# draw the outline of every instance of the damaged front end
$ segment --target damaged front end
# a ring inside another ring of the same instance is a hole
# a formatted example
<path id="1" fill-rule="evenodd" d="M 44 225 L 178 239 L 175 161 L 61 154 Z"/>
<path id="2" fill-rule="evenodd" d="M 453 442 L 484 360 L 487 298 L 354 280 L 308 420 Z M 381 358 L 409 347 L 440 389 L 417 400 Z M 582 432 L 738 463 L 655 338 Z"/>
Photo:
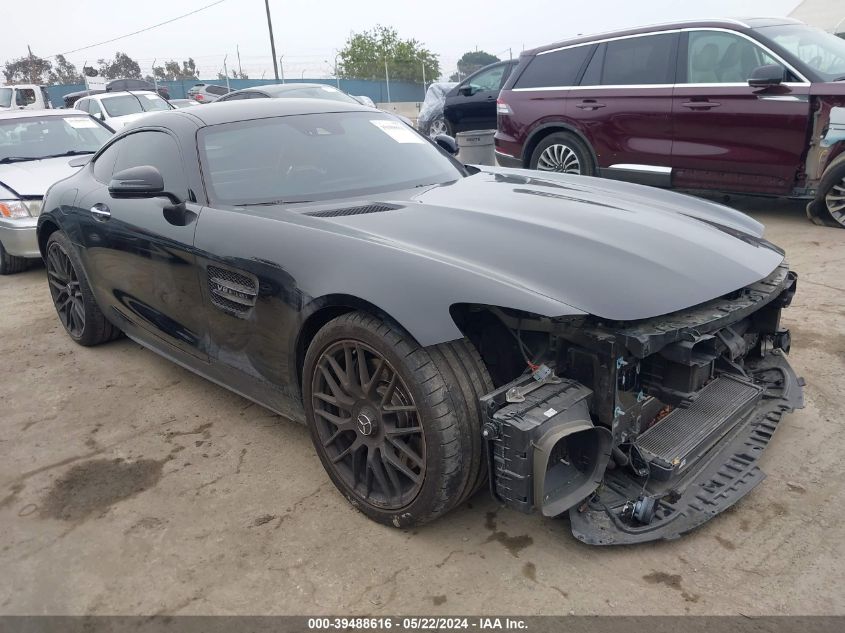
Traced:
<path id="1" fill-rule="evenodd" d="M 573 319 L 530 318 L 494 308 L 495 316 L 514 333 L 520 347 L 527 348 L 522 340 L 545 341 L 547 350 L 530 371 L 481 398 L 485 421 L 482 432 L 486 441 L 491 492 L 500 502 L 525 512 L 538 511 L 553 517 L 569 512 L 573 534 L 582 542 L 599 545 L 622 544 L 677 538 L 734 504 L 765 477 L 757 463 L 784 413 L 803 407 L 802 384 L 785 359 L 790 347 L 789 332 L 780 327 L 780 312 L 792 301 L 797 279 L 784 262 L 764 279 L 721 298 L 670 315 L 628 323 L 603 322 L 592 317 Z"/>

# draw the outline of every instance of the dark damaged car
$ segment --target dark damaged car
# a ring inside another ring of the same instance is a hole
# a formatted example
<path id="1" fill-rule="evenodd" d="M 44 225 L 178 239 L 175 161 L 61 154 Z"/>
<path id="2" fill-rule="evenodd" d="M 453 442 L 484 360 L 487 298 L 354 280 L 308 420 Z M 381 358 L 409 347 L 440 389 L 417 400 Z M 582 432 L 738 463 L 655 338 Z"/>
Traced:
<path id="1" fill-rule="evenodd" d="M 505 505 L 554 517 L 569 513 L 576 538 L 595 545 L 677 537 L 731 506 L 764 478 L 757 463 L 784 414 L 802 405 L 802 387 L 786 360 L 791 340 L 780 319 L 797 283 L 780 249 L 764 240 L 762 225 L 728 208 L 677 194 L 630 184 L 559 174 L 461 166 L 450 154 L 455 144 L 446 136 L 432 142 L 389 114 L 351 104 L 290 99 L 245 101 L 154 114 L 129 126 L 100 150 L 82 170 L 49 189 L 37 229 L 57 313 L 69 336 L 83 346 L 104 343 L 123 333 L 160 354 L 309 428 L 317 453 L 335 485 L 354 506 L 377 521 L 402 527 L 439 518 L 485 486 Z"/>

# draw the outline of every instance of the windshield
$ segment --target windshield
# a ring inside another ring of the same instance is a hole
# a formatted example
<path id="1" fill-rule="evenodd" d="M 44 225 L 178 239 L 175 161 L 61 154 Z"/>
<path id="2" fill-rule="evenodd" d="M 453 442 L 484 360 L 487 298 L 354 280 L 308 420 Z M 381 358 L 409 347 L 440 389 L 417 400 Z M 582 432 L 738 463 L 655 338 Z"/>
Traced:
<path id="1" fill-rule="evenodd" d="M 759 28 L 759 32 L 770 40 L 790 53 L 819 74 L 824 81 L 845 80 L 845 40 L 836 36 L 813 27 L 802 25 L 782 25 Z"/>
<path id="2" fill-rule="evenodd" d="M 12 90 L 11 88 L 0 88 L 0 107 L 7 108 L 11 106 Z"/>
<path id="3" fill-rule="evenodd" d="M 313 98 L 338 101 L 348 103 L 361 104 L 350 96 L 330 86 L 321 86 L 317 87 L 311 86 L 312 87 L 294 88 L 279 92 L 276 96 L 288 98 Z"/>
<path id="4" fill-rule="evenodd" d="M 219 125 L 203 129 L 200 142 L 204 173 L 209 175 L 209 193 L 216 203 L 233 205 L 326 200 L 410 188 L 417 186 L 455 181 L 463 175 L 459 167 L 426 139 L 405 124 L 388 115 L 369 112 L 345 112 L 279 117 Z"/>
<path id="5" fill-rule="evenodd" d="M 129 94 L 111 97 L 106 97 L 101 100 L 102 104 L 109 116 L 116 117 L 157 110 L 168 110 L 170 108 L 166 101 L 157 95 L 151 94 Z"/>
<path id="6" fill-rule="evenodd" d="M 73 153 L 93 153 L 113 134 L 104 126 L 87 115 L 77 114 L 76 115 L 4 119 L 0 119 L 0 162 L 11 162 L 19 160 L 30 160 L 59 155 L 65 155 Z"/>

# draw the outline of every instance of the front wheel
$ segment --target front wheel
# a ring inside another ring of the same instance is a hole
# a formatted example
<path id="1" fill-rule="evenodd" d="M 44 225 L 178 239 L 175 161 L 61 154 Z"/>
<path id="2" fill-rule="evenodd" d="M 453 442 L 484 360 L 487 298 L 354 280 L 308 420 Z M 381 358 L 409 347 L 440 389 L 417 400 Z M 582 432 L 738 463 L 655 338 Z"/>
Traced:
<path id="1" fill-rule="evenodd" d="M 444 134 L 451 136 L 449 124 L 442 115 L 435 118 L 431 123 L 429 127 L 429 135 L 432 139 L 438 135 Z"/>
<path id="2" fill-rule="evenodd" d="M 337 317 L 320 330 L 307 350 L 303 375 L 305 408 L 313 444 L 333 483 L 355 507 L 376 521 L 401 528 L 435 519 L 463 501 L 483 484 L 485 472 L 481 441 L 479 397 L 492 389 L 492 383 L 479 355 L 467 339 L 422 349 L 400 326 L 364 313 L 354 312 Z"/>
<path id="3" fill-rule="evenodd" d="M 57 230 L 49 236 L 46 249 L 46 264 L 49 287 L 54 306 L 61 322 L 69 336 L 76 342 L 84 346 L 93 346 L 116 338 L 122 333 L 104 317 L 82 272 L 81 264 L 72 244 L 65 234 Z"/>
<path id="4" fill-rule="evenodd" d="M 578 175 L 592 176 L 596 172 L 588 150 L 576 136 L 567 132 L 556 132 L 542 139 L 533 152 L 529 163 L 531 169 Z"/>

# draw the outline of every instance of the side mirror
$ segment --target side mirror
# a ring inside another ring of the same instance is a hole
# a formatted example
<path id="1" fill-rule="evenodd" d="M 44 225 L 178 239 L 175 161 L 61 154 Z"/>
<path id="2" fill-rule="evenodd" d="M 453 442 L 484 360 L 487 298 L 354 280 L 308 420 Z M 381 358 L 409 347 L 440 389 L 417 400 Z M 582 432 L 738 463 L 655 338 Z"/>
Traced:
<path id="1" fill-rule="evenodd" d="M 437 134 L 433 140 L 437 145 L 448 153 L 454 156 L 458 154 L 459 148 L 455 139 L 449 135 L 443 134 Z"/>
<path id="2" fill-rule="evenodd" d="M 476 88 L 471 84 L 467 84 L 459 87 L 458 94 L 465 96 L 473 96 L 476 92 Z"/>
<path id="3" fill-rule="evenodd" d="M 114 174 L 109 184 L 108 189 L 111 196 L 118 199 L 141 198 L 150 198 L 164 196 L 172 199 L 176 197 L 164 191 L 164 180 L 158 169 L 148 165 L 143 165 L 126 169 Z"/>
<path id="4" fill-rule="evenodd" d="M 784 67 L 778 64 L 770 64 L 757 67 L 752 72 L 747 82 L 750 87 L 767 87 L 780 85 L 783 82 L 785 71 Z"/>

